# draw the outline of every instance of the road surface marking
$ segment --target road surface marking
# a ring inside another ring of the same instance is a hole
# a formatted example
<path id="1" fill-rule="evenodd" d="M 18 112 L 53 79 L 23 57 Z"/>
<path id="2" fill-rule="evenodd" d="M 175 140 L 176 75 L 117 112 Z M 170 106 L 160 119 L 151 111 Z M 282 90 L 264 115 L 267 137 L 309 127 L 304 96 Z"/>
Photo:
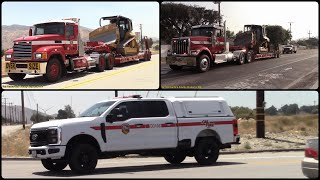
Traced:
<path id="1" fill-rule="evenodd" d="M 309 75 L 317 71 L 318 69 L 318 67 L 315 68 L 309 73 L 304 76 L 302 76 L 294 81 L 284 88 L 285 89 L 289 89 L 293 86 L 299 82 L 304 78 Z"/>
<path id="2" fill-rule="evenodd" d="M 151 63 L 142 64 L 135 67 L 129 68 L 125 70 L 120 71 L 110 74 L 104 75 L 100 77 L 84 81 L 84 82 L 79 83 L 62 88 L 60 89 L 65 89 L 74 88 L 74 87 L 90 83 L 94 81 L 95 81 L 108 77 L 114 76 L 121 73 L 128 72 L 128 71 L 138 69 L 145 66 L 153 65 L 156 61 L 150 61 L 152 62 L 148 61 Z"/>

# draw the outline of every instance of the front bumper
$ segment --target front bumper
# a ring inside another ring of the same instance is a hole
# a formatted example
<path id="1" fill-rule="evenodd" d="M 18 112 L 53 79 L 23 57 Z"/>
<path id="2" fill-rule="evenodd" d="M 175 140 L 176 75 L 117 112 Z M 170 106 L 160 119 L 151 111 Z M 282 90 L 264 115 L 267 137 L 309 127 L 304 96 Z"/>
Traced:
<path id="1" fill-rule="evenodd" d="M 311 158 L 306 158 L 308 157 L 304 158 L 301 164 L 302 168 L 302 171 L 305 176 L 309 178 L 317 178 L 319 176 L 319 172 L 318 165 L 319 167 L 318 160 Z"/>
<path id="2" fill-rule="evenodd" d="M 6 61 L 5 68 L 5 72 L 8 73 L 17 73 L 34 74 L 46 74 L 46 72 L 47 62 L 18 62 Z"/>
<path id="3" fill-rule="evenodd" d="M 198 59 L 194 56 L 167 56 L 166 59 L 166 64 L 170 65 L 185 66 L 193 66 L 193 67 L 197 66 L 196 59 Z"/>
<path id="4" fill-rule="evenodd" d="M 66 148 L 66 146 L 47 146 L 31 147 L 30 145 L 29 150 L 29 155 L 34 158 L 45 159 L 49 158 L 54 159 L 59 159 L 63 157 L 64 157 Z"/>

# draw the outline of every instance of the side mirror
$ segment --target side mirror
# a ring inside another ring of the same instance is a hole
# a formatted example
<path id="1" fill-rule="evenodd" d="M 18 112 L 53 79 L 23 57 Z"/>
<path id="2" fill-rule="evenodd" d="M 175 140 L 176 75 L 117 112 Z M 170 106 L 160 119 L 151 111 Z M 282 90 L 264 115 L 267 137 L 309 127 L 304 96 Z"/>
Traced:
<path id="1" fill-rule="evenodd" d="M 32 36 L 32 28 L 30 26 L 29 31 L 29 36 Z"/>

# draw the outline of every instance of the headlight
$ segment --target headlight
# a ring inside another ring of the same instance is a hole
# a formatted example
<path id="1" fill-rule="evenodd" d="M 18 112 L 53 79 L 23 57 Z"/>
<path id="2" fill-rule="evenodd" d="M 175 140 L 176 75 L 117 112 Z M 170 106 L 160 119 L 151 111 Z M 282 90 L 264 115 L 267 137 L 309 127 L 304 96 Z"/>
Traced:
<path id="1" fill-rule="evenodd" d="M 57 127 L 54 127 L 47 129 L 47 138 L 48 144 L 60 144 L 61 142 L 61 129 Z"/>
<path id="2" fill-rule="evenodd" d="M 35 55 L 35 59 L 41 59 L 42 57 L 42 53 L 36 53 Z"/>
<path id="3" fill-rule="evenodd" d="M 10 54 L 6 54 L 5 58 L 6 56 L 6 59 L 11 59 L 12 57 L 12 55 Z"/>
<path id="4" fill-rule="evenodd" d="M 172 55 L 172 54 L 171 50 L 168 50 L 167 53 L 167 55 Z"/>

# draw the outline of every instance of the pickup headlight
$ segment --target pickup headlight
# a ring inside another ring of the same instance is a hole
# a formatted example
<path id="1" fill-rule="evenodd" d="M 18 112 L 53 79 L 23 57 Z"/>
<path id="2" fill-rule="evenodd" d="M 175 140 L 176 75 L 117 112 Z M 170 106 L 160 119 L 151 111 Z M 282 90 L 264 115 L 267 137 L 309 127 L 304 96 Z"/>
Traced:
<path id="1" fill-rule="evenodd" d="M 61 129 L 57 127 L 52 127 L 48 129 L 47 130 L 47 138 L 48 144 L 60 144 L 61 142 Z"/>
<path id="2" fill-rule="evenodd" d="M 6 54 L 5 58 L 6 56 L 6 59 L 11 59 L 12 58 L 12 54 Z"/>

